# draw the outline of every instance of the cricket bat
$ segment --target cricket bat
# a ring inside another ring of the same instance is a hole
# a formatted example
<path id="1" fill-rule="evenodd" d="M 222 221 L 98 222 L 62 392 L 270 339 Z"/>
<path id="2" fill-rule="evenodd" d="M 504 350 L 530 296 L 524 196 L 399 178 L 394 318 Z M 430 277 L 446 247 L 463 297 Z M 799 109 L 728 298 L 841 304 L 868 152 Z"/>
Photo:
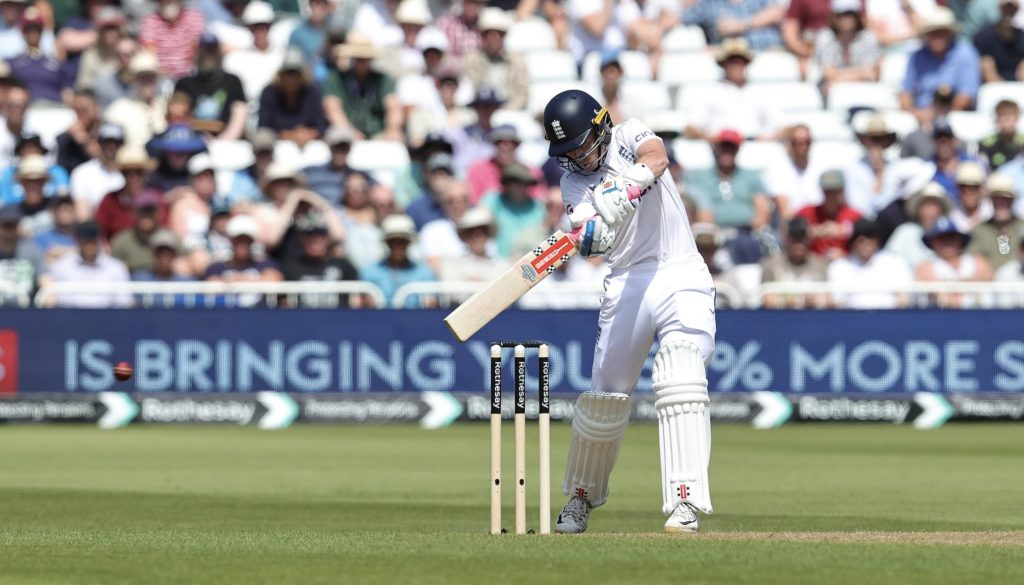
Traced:
<path id="1" fill-rule="evenodd" d="M 557 231 L 533 248 L 504 273 L 464 302 L 444 319 L 445 324 L 460 342 L 464 342 L 530 290 L 546 278 L 578 252 L 578 245 L 585 221 L 597 215 L 596 209 L 589 204 L 581 204 L 573 214 L 573 223 L 580 223 L 580 227 L 568 233 Z M 629 187 L 628 192 L 631 200 L 641 197 L 647 191 L 637 187 Z M 582 217 L 583 221 L 575 220 Z"/>

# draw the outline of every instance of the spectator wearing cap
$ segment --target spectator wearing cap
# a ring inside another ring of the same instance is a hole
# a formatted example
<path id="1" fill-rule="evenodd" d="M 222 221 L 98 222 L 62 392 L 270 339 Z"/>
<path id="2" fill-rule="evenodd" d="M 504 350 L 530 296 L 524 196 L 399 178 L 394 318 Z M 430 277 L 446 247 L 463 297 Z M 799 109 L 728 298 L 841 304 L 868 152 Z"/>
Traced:
<path id="1" fill-rule="evenodd" d="M 467 210 L 456 223 L 458 238 L 462 242 L 463 250 L 460 254 L 446 256 L 441 259 L 439 270 L 439 280 L 458 282 L 490 282 L 507 269 L 507 262 L 498 256 L 496 243 L 494 239 L 496 232 L 495 221 L 490 210 L 481 205 Z"/>
<path id="2" fill-rule="evenodd" d="M 332 0 L 310 0 L 308 4 L 309 9 L 301 23 L 293 30 L 288 42 L 288 46 L 298 48 L 313 70 L 322 65 L 322 52 L 327 44 L 328 34 L 328 23 L 336 9 L 335 4 Z"/>
<path id="3" fill-rule="evenodd" d="M 747 90 L 747 69 L 754 56 L 745 40 L 741 38 L 725 39 L 716 52 L 716 60 L 723 73 L 723 81 L 706 85 L 683 109 L 689 114 L 686 133 L 690 138 L 712 140 L 719 129 L 714 126 L 724 120 L 729 120 L 730 127 L 747 136 L 770 136 L 776 127 L 777 113 L 767 106 L 764 101 Z"/>
<path id="4" fill-rule="evenodd" d="M 695 202 L 698 210 L 697 219 L 703 223 L 712 223 L 721 227 L 735 228 L 746 234 L 753 230 L 759 230 L 767 225 L 770 215 L 768 198 L 760 174 L 756 171 L 739 167 L 735 161 L 743 142 L 743 136 L 735 130 L 727 129 L 719 132 L 712 144 L 715 163 L 714 168 L 693 170 L 686 174 L 685 185 L 686 195 Z"/>
<path id="5" fill-rule="evenodd" d="M 804 217 L 795 217 L 787 222 L 783 238 L 782 253 L 765 257 L 762 261 L 761 283 L 782 282 L 800 282 L 821 283 L 826 281 L 828 262 L 811 250 L 810 241 L 809 224 Z M 764 299 L 764 306 L 771 308 L 793 308 L 810 306 L 816 308 L 825 308 L 829 303 L 826 295 L 787 295 L 767 294 Z"/>
<path id="6" fill-rule="evenodd" d="M 409 153 L 410 165 L 399 171 L 395 179 L 394 192 L 395 201 L 400 207 L 405 208 L 414 200 L 427 189 L 427 180 L 426 163 L 434 153 L 444 153 L 451 156 L 453 149 L 447 137 L 441 132 L 432 131 L 424 135 L 422 139 L 410 142 L 407 149 Z"/>
<path id="7" fill-rule="evenodd" d="M 758 51 L 782 46 L 782 40 L 779 28 L 786 11 L 786 5 L 770 0 L 742 0 L 735 2 L 731 0 L 707 0 L 693 4 L 683 12 L 683 23 L 689 25 L 699 25 L 707 32 L 711 43 L 716 45 L 731 37 L 743 37 L 753 50 Z"/>
<path id="8" fill-rule="evenodd" d="M 149 247 L 153 258 L 152 269 L 148 270 L 139 270 L 132 272 L 131 277 L 133 281 L 142 282 L 189 282 L 197 279 L 189 272 L 187 264 L 182 256 L 182 247 L 177 237 L 167 231 L 158 231 L 149 240 Z M 151 301 L 154 306 L 161 307 L 172 307 L 195 306 L 186 295 L 180 294 L 171 295 L 167 294 L 151 295 Z"/>
<path id="9" fill-rule="evenodd" d="M 958 227 L 951 219 L 945 216 L 939 218 L 932 227 L 921 237 L 925 244 L 934 251 L 935 257 L 921 262 L 916 268 L 916 280 L 920 282 L 984 282 L 993 280 L 994 273 L 992 265 L 983 257 L 967 250 L 972 237 Z M 970 299 L 956 293 L 941 293 L 935 296 L 939 306 L 950 307 L 959 307 L 970 306 Z"/>
<path id="10" fill-rule="evenodd" d="M 151 245 L 152 238 L 158 234 L 174 236 L 170 231 L 160 227 L 159 216 L 162 205 L 161 196 L 153 191 L 143 191 L 133 199 L 134 214 L 132 227 L 121 231 L 111 239 L 111 255 L 124 263 L 131 274 L 141 270 L 149 271 L 153 269 L 154 260 Z"/>
<path id="11" fill-rule="evenodd" d="M 283 280 L 283 276 L 277 263 L 270 259 L 260 258 L 254 255 L 254 245 L 258 240 L 259 226 L 254 218 L 244 214 L 234 216 L 227 222 L 226 231 L 231 243 L 232 256 L 229 260 L 212 264 L 208 267 L 204 277 L 205 281 L 234 283 L 247 282 L 277 282 Z M 239 294 L 237 298 L 237 307 L 251 307 L 261 304 L 261 294 Z"/>
<path id="12" fill-rule="evenodd" d="M 157 56 L 146 49 L 136 53 L 132 58 L 129 68 L 131 80 L 131 89 L 129 95 L 117 99 L 106 109 L 103 116 L 104 120 L 117 124 L 125 130 L 125 143 L 131 145 L 146 145 L 154 135 L 164 132 L 167 127 L 166 121 L 167 99 L 157 90 L 161 78 Z"/>
<path id="13" fill-rule="evenodd" d="M 0 4 L 0 59 L 9 61 L 26 51 L 27 47 L 22 29 L 25 13 L 30 3 L 24 0 L 8 0 Z M 51 26 L 45 26 L 44 22 L 39 45 L 42 53 L 51 57 L 57 55 L 55 37 Z M 37 10 L 36 15 L 41 14 Z M 34 20 L 38 16 L 32 16 Z"/>
<path id="14" fill-rule="evenodd" d="M 1021 64 L 1024 59 L 1024 32 L 1013 23 L 1019 7 L 1019 0 L 999 0 L 999 20 L 981 28 L 973 38 L 974 44 L 980 56 L 983 83 L 1023 80 L 1021 73 Z"/>
<path id="15" fill-rule="evenodd" d="M 906 158 L 915 157 L 926 160 L 932 160 L 935 156 L 935 139 L 934 135 L 935 121 L 946 120 L 952 111 L 953 100 L 955 96 L 953 88 L 947 85 L 941 85 L 936 89 L 930 105 L 926 107 L 924 113 L 921 117 L 923 121 L 917 127 L 902 138 L 901 151 L 901 157 Z"/>
<path id="16" fill-rule="evenodd" d="M 167 131 L 152 140 L 147 148 L 158 157 L 158 164 L 156 169 L 149 178 L 149 185 L 164 193 L 176 187 L 189 185 L 190 179 L 188 168 L 188 162 L 191 157 L 198 153 L 206 150 L 206 144 L 200 135 L 187 125 L 177 124 L 169 127 Z"/>
<path id="17" fill-rule="evenodd" d="M 356 267 L 343 255 L 339 255 L 339 242 L 333 240 L 324 217 L 316 212 L 304 216 L 296 221 L 295 228 L 299 245 L 296 251 L 282 258 L 281 265 L 284 279 L 290 281 L 323 282 L 356 281 L 360 278 Z M 334 304 L 331 299 L 327 299 L 322 295 L 311 294 L 303 296 L 302 301 L 304 305 L 319 306 L 329 306 Z M 349 295 L 340 295 L 337 302 L 342 306 L 349 306 Z"/>
<path id="18" fill-rule="evenodd" d="M 149 177 L 155 165 L 142 147 L 126 145 L 119 150 L 115 159 L 115 165 L 124 178 L 124 185 L 121 189 L 107 193 L 96 208 L 95 219 L 101 230 L 104 240 L 108 241 L 120 231 L 130 228 L 134 223 L 134 199 L 148 189 L 147 185 Z M 160 224 L 165 222 L 166 210 L 162 209 L 160 216 Z"/>
<path id="19" fill-rule="evenodd" d="M 391 140 L 402 140 L 403 117 L 400 103 L 395 92 L 395 83 L 393 79 L 372 69 L 372 63 L 377 54 L 377 50 L 369 39 L 360 35 L 350 34 L 345 43 L 337 48 L 335 56 L 339 62 L 350 61 L 350 67 L 344 71 L 333 71 L 329 73 L 323 87 L 323 108 L 330 125 L 353 128 L 358 139 L 370 137 Z"/>
<path id="20" fill-rule="evenodd" d="M 489 193 L 480 201 L 480 205 L 490 210 L 493 215 L 497 230 L 496 240 L 498 248 L 498 254 L 503 257 L 511 257 L 518 236 L 521 232 L 534 229 L 545 220 L 546 214 L 545 206 L 530 196 L 529 189 L 537 185 L 538 181 L 533 172 L 523 164 L 514 162 L 502 169 L 501 178 L 501 190 Z"/>
<path id="21" fill-rule="evenodd" d="M 923 243 L 922 236 L 932 228 L 940 217 L 946 216 L 952 211 L 953 206 L 948 193 L 942 185 L 933 181 L 928 184 L 907 201 L 906 208 L 910 220 L 897 226 L 884 246 L 886 250 L 902 259 L 910 270 L 914 270 L 923 261 L 934 257 L 934 253 Z"/>
<path id="22" fill-rule="evenodd" d="M 0 207 L 0 282 L 10 286 L 27 300 L 36 287 L 36 279 L 44 270 L 43 254 L 32 239 L 24 237 L 19 229 L 19 223 L 23 215 L 19 205 L 8 205 Z M 0 294 L 0 300 L 4 304 L 17 301 L 14 296 Z"/>
<path id="23" fill-rule="evenodd" d="M 838 82 L 875 82 L 879 80 L 881 55 L 879 43 L 873 32 L 866 27 L 860 0 L 832 0 L 828 26 L 821 29 L 817 34 L 814 44 L 814 60 L 821 73 L 821 91 L 827 96 L 831 84 Z M 791 3 L 790 10 L 794 9 Z"/>
<path id="24" fill-rule="evenodd" d="M 1016 194 L 1013 183 L 1000 173 L 991 176 L 986 184 L 986 192 L 992 208 L 991 218 L 970 230 L 971 240 L 968 251 L 984 258 L 995 270 L 1014 260 L 1013 253 L 1020 245 L 1020 234 L 1024 227 L 1024 221 L 1014 209 L 1014 201 Z"/>
<path id="25" fill-rule="evenodd" d="M 601 81 L 601 102 L 611 116 L 612 120 L 623 121 L 630 118 L 621 98 L 622 84 L 624 73 L 619 57 L 619 50 L 608 50 L 602 52 L 599 70 Z"/>
<path id="26" fill-rule="evenodd" d="M 860 0 L 831 0 L 794 0 L 790 2 L 780 25 L 780 34 L 785 48 L 796 56 L 799 60 L 804 77 L 806 77 L 808 63 L 815 54 L 816 39 L 833 24 L 832 15 L 837 12 L 837 6 L 849 5 L 851 1 L 856 3 L 856 12 L 861 13 Z"/>
<path id="27" fill-rule="evenodd" d="M 799 124 L 788 129 L 784 135 L 787 152 L 786 163 L 774 165 L 766 170 L 764 179 L 767 191 L 773 199 L 779 215 L 783 220 L 788 219 L 797 211 L 807 206 L 818 204 L 824 199 L 819 180 L 822 172 L 822 163 L 812 164 L 809 154 L 814 140 L 810 129 L 807 125 Z"/>
<path id="28" fill-rule="evenodd" d="M 19 138 L 15 151 L 19 162 L 3 170 L 0 174 L 0 205 L 19 202 L 23 200 L 25 193 L 20 180 L 22 169 L 22 163 L 29 158 L 35 159 L 32 165 L 34 172 L 41 162 L 44 170 L 44 181 L 42 185 L 42 196 L 50 197 L 61 191 L 66 191 L 69 187 L 69 177 L 67 171 L 58 165 L 48 163 L 44 157 L 48 152 L 38 134 L 25 134 Z"/>
<path id="29" fill-rule="evenodd" d="M 460 238 L 456 227 L 459 220 L 470 207 L 470 185 L 464 181 L 451 181 L 444 192 L 440 194 L 439 201 L 445 217 L 428 221 L 420 230 L 421 240 L 421 251 L 428 266 L 437 274 L 441 274 L 441 265 L 444 259 L 462 255 L 465 251 L 465 244 Z"/>
<path id="30" fill-rule="evenodd" d="M 873 227 L 878 229 L 883 245 L 895 227 L 908 220 L 904 207 L 906 200 L 934 178 L 935 165 L 917 158 L 900 158 L 892 147 L 898 142 L 896 132 L 890 128 L 883 114 L 872 114 L 865 118 L 855 119 L 855 131 L 864 151 L 864 156 L 844 170 L 847 187 L 847 203 L 866 218 L 876 218 L 879 223 Z"/>
<path id="31" fill-rule="evenodd" d="M 54 262 L 45 276 L 40 279 L 41 284 L 52 282 L 122 283 L 130 280 L 129 273 L 124 263 L 104 253 L 101 244 L 101 230 L 95 221 L 87 221 L 77 225 L 75 230 L 76 252 L 66 254 Z M 61 307 L 80 308 L 106 308 L 131 306 L 133 300 L 129 294 L 118 292 L 91 292 L 89 293 L 63 293 L 56 300 L 56 304 Z"/>
<path id="32" fill-rule="evenodd" d="M 161 69 L 169 78 L 177 80 L 191 73 L 195 60 L 196 49 L 205 26 L 205 19 L 199 11 L 184 6 L 184 0 L 159 0 L 157 10 L 144 18 L 140 24 L 138 40 L 142 46 L 155 52 Z"/>
<path id="33" fill-rule="evenodd" d="M 995 118 L 996 132 L 982 139 L 978 146 L 979 153 L 987 162 L 990 169 L 994 172 L 1007 162 L 1015 158 L 1024 146 L 1024 134 L 1018 132 L 1017 128 L 1020 117 L 1020 107 L 1014 100 L 1004 99 L 997 103 L 995 109 Z"/>
<path id="34" fill-rule="evenodd" d="M 77 62 L 77 73 L 74 88 L 93 88 L 101 77 L 112 74 L 117 71 L 120 62 L 117 55 L 117 46 L 124 37 L 125 15 L 119 8 L 97 2 L 83 3 L 92 14 L 85 15 L 89 20 L 81 18 L 77 27 L 66 24 L 61 30 L 58 39 L 62 47 L 70 53 L 79 55 Z"/>
<path id="35" fill-rule="evenodd" d="M 512 164 L 522 163 L 518 160 L 516 153 L 521 141 L 514 127 L 510 125 L 503 125 L 493 129 L 488 136 L 488 140 L 493 146 L 494 154 L 492 158 L 478 161 L 469 167 L 466 177 L 472 189 L 471 204 L 476 205 L 486 193 L 500 190 L 502 185 L 502 172 Z M 529 170 L 535 181 L 530 189 L 530 197 L 540 200 L 545 196 L 546 188 L 542 181 L 542 174 L 539 169 L 533 168 Z"/>
<path id="36" fill-rule="evenodd" d="M 425 163 L 426 188 L 419 197 L 408 205 L 406 211 L 415 223 L 416 229 L 420 229 L 430 221 L 445 217 L 440 204 L 440 194 L 444 192 L 455 175 L 452 163 L 452 157 L 446 153 L 440 152 L 432 155 Z"/>
<path id="37" fill-rule="evenodd" d="M 193 120 L 191 125 L 197 130 L 208 133 L 221 140 L 236 140 L 243 137 L 248 108 L 242 83 L 238 77 L 225 71 L 222 65 L 222 54 L 218 38 L 208 32 L 201 36 L 198 49 L 195 56 L 195 69 L 193 73 L 178 80 L 175 86 L 175 92 L 183 93 L 191 99 Z"/>
<path id="38" fill-rule="evenodd" d="M 956 175 L 955 180 L 959 194 L 959 199 L 956 205 L 948 214 L 959 226 L 969 231 L 975 226 L 986 221 L 991 217 L 992 211 L 991 201 L 984 197 L 982 191 L 986 181 L 986 175 L 985 170 L 980 164 L 972 162 L 965 162 L 960 165 Z"/>
<path id="39" fill-rule="evenodd" d="M 80 82 L 76 82 L 76 87 L 92 87 L 97 97 L 101 110 L 105 110 L 118 99 L 130 96 L 132 91 L 132 83 L 134 75 L 130 67 L 134 56 L 138 51 L 138 45 L 135 39 L 124 35 L 114 46 L 113 50 L 114 62 L 111 70 L 97 73 L 96 78 L 91 85 L 86 85 Z"/>
<path id="40" fill-rule="evenodd" d="M 70 174 L 70 193 L 75 202 L 76 216 L 80 222 L 92 217 L 105 194 L 120 190 L 124 185 L 124 179 L 116 164 L 116 157 L 119 150 L 124 144 L 124 131 L 120 126 L 110 123 L 101 123 L 96 133 L 98 152 L 96 156 L 76 167 Z"/>
<path id="41" fill-rule="evenodd" d="M 823 195 L 822 203 L 815 206 L 807 206 L 796 212 L 796 217 L 802 217 L 807 221 L 809 238 L 808 244 L 813 252 L 830 260 L 843 255 L 848 251 L 847 244 L 855 222 L 861 218 L 861 214 L 846 204 L 845 196 L 846 186 L 844 175 L 841 170 L 827 170 L 820 176 L 820 185 Z"/>
<path id="42" fill-rule="evenodd" d="M 0 113 L 3 119 L 3 123 L 0 127 L 0 168 L 6 168 L 15 163 L 17 159 L 16 148 L 20 137 L 25 130 L 25 114 L 31 99 L 28 89 L 19 83 L 14 85 L 9 89 L 6 101 L 0 104 Z"/>
<path id="43" fill-rule="evenodd" d="M 346 178 L 353 170 L 347 162 L 355 135 L 353 130 L 343 127 L 331 127 L 325 132 L 323 140 L 330 147 L 331 157 L 327 164 L 308 167 L 303 171 L 306 178 L 306 186 L 335 205 L 339 205 L 344 194 L 343 184 Z"/>
<path id="44" fill-rule="evenodd" d="M 952 110 L 966 110 L 973 107 L 980 83 L 980 65 L 978 53 L 970 42 L 958 39 L 955 34 L 957 26 L 952 11 L 940 6 L 922 18 L 919 30 L 924 46 L 913 53 L 909 60 L 900 95 L 901 109 L 914 113 L 921 123 L 929 122 L 927 109 L 937 88 L 942 85 L 949 85 L 954 91 Z"/>
<path id="45" fill-rule="evenodd" d="M 529 92 L 529 80 L 525 57 L 518 53 L 510 53 L 505 46 L 505 38 L 512 24 L 512 18 L 499 8 L 489 7 L 482 10 L 479 20 L 481 43 L 480 47 L 467 53 L 463 65 L 463 75 L 475 87 L 494 87 L 503 89 L 506 109 L 520 110 L 526 107 L 526 102 Z"/>
<path id="46" fill-rule="evenodd" d="M 944 187 L 949 194 L 955 204 L 959 204 L 959 192 L 955 179 L 958 170 L 964 162 L 976 162 L 974 158 L 966 154 L 961 148 L 960 142 L 956 137 L 951 126 L 945 119 L 936 119 L 933 125 L 933 135 L 936 147 L 936 153 L 933 161 L 936 167 L 934 180 Z"/>
<path id="47" fill-rule="evenodd" d="M 454 157 L 454 169 L 458 175 L 463 177 L 473 163 L 493 157 L 494 153 L 493 145 L 486 139 L 493 128 L 492 118 L 495 113 L 505 102 L 494 89 L 489 87 L 478 88 L 474 98 L 469 105 L 477 115 L 477 119 L 474 123 L 459 129 L 449 131 L 448 136 L 453 147 Z"/>
<path id="48" fill-rule="evenodd" d="M 307 143 L 320 137 L 327 128 L 327 121 L 322 108 L 322 94 L 313 82 L 299 51 L 291 48 L 286 54 L 281 67 L 273 82 L 264 89 L 260 97 L 259 120 L 258 127 L 267 128 L 277 133 L 280 139 L 294 142 L 301 148 Z"/>
<path id="49" fill-rule="evenodd" d="M 271 83 L 281 66 L 284 56 L 284 52 L 270 43 L 269 31 L 275 20 L 274 8 L 268 3 L 261 0 L 253 0 L 246 5 L 241 17 L 242 23 L 246 26 L 252 37 L 252 46 L 230 51 L 223 58 L 223 69 L 235 75 L 241 80 L 246 97 L 251 102 L 257 102 L 264 88 Z"/>
<path id="50" fill-rule="evenodd" d="M 91 89 L 76 89 L 70 102 L 75 114 L 75 119 L 67 130 L 56 137 L 57 164 L 69 172 L 73 172 L 76 167 L 98 156 L 100 148 L 97 139 L 97 132 L 100 125 L 99 108 L 95 95 Z"/>
<path id="51" fill-rule="evenodd" d="M 833 292 L 833 301 L 838 307 L 854 309 L 888 309 L 906 305 L 906 295 L 886 291 L 910 284 L 913 279 L 913 273 L 900 258 L 889 252 L 881 249 L 881 230 L 875 222 L 865 219 L 856 221 L 848 246 L 850 253 L 833 261 L 828 267 L 827 278 Z"/>
<path id="52" fill-rule="evenodd" d="M 365 267 L 360 274 L 362 280 L 375 284 L 382 290 L 389 306 L 397 308 L 394 303 L 394 295 L 403 285 L 415 282 L 430 282 L 435 280 L 434 275 L 428 267 L 413 260 L 410 255 L 410 249 L 416 239 L 416 226 L 409 216 L 396 214 L 385 217 L 381 224 L 382 240 L 387 249 L 384 259 Z M 422 306 L 417 295 L 410 295 L 404 308 Z"/>
<path id="53" fill-rule="evenodd" d="M 437 21 L 437 27 L 447 36 L 454 65 L 460 66 L 464 57 L 481 45 L 481 35 L 478 27 L 481 14 L 487 3 L 485 0 L 463 0 L 460 7 L 453 4 Z"/>
<path id="54" fill-rule="evenodd" d="M 38 8 L 31 6 L 24 10 L 20 24 L 25 45 L 24 51 L 8 61 L 12 74 L 24 83 L 31 93 L 34 101 L 43 100 L 60 104 L 70 97 L 71 87 L 74 81 L 74 72 L 63 62 L 56 59 L 53 54 L 47 54 L 41 47 L 44 25 L 44 19 Z"/>

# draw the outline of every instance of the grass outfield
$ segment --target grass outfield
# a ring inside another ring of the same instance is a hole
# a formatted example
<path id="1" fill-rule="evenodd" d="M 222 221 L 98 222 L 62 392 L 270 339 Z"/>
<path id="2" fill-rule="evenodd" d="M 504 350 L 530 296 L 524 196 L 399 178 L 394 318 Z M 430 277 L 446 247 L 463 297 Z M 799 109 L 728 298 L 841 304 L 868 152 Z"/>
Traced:
<path id="1" fill-rule="evenodd" d="M 761 432 L 738 426 L 716 426 L 712 470 L 716 514 L 706 518 L 702 536 L 662 537 L 656 426 L 635 426 L 630 430 L 612 483 L 612 500 L 592 516 L 591 533 L 581 536 L 488 536 L 488 426 L 466 425 L 431 433 L 410 427 L 298 427 L 276 433 L 236 427 L 199 428 L 137 427 L 108 432 L 80 426 L 0 426 L 0 584 L 182 584 L 629 583 L 881 584 L 886 583 L 1023 583 L 1024 570 L 1024 427 L 1007 425 L 957 425 L 926 432 L 895 426 L 795 426 Z M 553 478 L 559 480 L 567 447 L 568 426 L 554 426 Z M 536 493 L 530 493 L 530 525 L 536 527 Z M 529 441 L 535 447 L 536 427 L 530 427 Z"/>

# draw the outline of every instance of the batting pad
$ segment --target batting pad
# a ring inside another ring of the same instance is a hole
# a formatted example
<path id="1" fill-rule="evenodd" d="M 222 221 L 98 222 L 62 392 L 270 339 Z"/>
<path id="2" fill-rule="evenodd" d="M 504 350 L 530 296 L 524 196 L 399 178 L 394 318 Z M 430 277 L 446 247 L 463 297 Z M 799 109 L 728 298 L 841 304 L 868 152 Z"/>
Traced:
<path id="1" fill-rule="evenodd" d="M 708 479 L 711 443 L 709 399 L 704 364 L 698 347 L 691 342 L 677 341 L 661 347 L 655 358 L 653 368 L 653 387 L 656 396 L 655 407 L 658 414 L 664 507 L 663 511 L 668 516 L 679 502 L 686 501 L 706 513 L 712 512 Z"/>
<path id="2" fill-rule="evenodd" d="M 619 451 L 624 434 L 628 424 L 631 407 L 628 395 L 620 393 L 603 393 L 585 392 L 578 397 L 575 407 L 572 429 L 572 436 L 562 491 L 567 495 L 582 495 L 595 507 L 605 504 L 608 496 L 608 481 Z"/>

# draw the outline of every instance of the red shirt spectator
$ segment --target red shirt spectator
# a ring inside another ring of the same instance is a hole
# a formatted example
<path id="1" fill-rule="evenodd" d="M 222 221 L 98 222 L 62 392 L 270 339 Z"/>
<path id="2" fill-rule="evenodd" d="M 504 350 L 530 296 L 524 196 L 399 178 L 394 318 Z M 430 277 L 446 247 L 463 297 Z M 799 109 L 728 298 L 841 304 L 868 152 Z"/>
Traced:
<path id="1" fill-rule="evenodd" d="M 159 191 L 146 187 L 149 176 L 155 165 L 142 146 L 125 146 L 118 151 L 115 161 L 115 167 L 124 176 L 125 186 L 121 189 L 104 196 L 96 210 L 95 220 L 99 227 L 104 240 L 108 242 L 117 233 L 132 226 L 134 222 L 134 206 L 150 202 L 155 198 L 160 209 L 159 220 L 162 225 L 167 224 L 167 210 Z"/>
<path id="2" fill-rule="evenodd" d="M 813 56 L 816 34 L 821 30 L 829 25 L 832 1 L 828 0 L 791 0 L 780 27 L 785 47 L 802 59 L 808 59 Z M 847 2 L 858 3 L 858 0 L 843 0 Z"/>
<path id="3" fill-rule="evenodd" d="M 161 68 L 170 78 L 179 79 L 189 74 L 194 67 L 196 47 L 206 23 L 200 11 L 184 8 L 181 0 L 160 0 L 158 10 L 144 18 L 140 26 L 139 41 L 143 46 L 152 47 L 158 56 Z"/>
<path id="4" fill-rule="evenodd" d="M 820 181 L 824 197 L 823 203 L 816 206 L 807 206 L 797 212 L 795 216 L 805 218 L 808 222 L 809 246 L 811 251 L 831 259 L 845 255 L 849 251 L 848 242 L 856 221 L 862 217 L 857 211 L 847 205 L 845 199 L 845 181 L 842 171 L 832 170 L 822 174 Z"/>

